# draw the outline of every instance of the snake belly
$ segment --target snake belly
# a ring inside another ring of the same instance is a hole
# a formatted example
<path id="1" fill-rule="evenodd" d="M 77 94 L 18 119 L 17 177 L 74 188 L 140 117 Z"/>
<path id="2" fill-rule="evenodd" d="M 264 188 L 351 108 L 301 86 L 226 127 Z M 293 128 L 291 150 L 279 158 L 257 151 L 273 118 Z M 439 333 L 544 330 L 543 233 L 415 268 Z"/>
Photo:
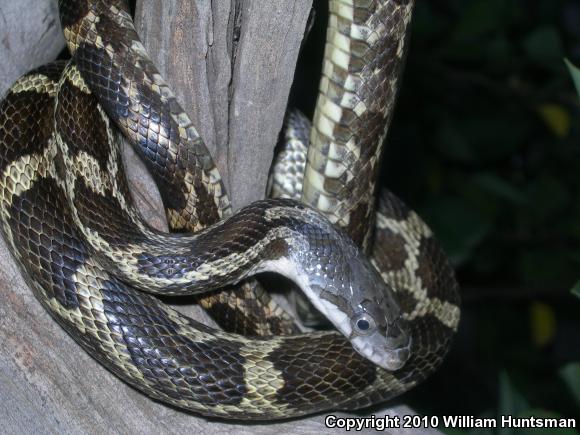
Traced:
<path id="1" fill-rule="evenodd" d="M 62 84 L 62 64 L 54 64 L 29 73 L 13 86 L 0 106 L 0 197 L 3 234 L 36 297 L 59 323 L 90 354 L 120 378 L 154 398 L 211 417 L 266 420 L 286 418 L 333 409 L 355 409 L 394 397 L 418 384 L 439 366 L 447 351 L 459 318 L 457 287 L 451 267 L 423 221 L 389 193 L 379 202 L 373 260 L 386 282 L 396 282 L 401 306 L 410 326 L 413 339 L 412 357 L 402 369 L 392 373 L 378 368 L 354 352 L 347 340 L 334 332 L 252 339 L 208 328 L 180 314 L 111 273 L 83 233 L 87 226 L 78 226 L 77 206 L 71 206 L 65 174 L 70 173 L 52 130 L 56 98 Z M 123 2 L 60 2 L 65 10 L 63 24 L 72 44 L 79 70 L 106 112 L 116 107 L 115 123 L 124 124 L 150 159 L 158 164 L 154 176 L 161 181 L 161 195 L 172 199 L 165 203 L 175 227 L 199 223 L 200 228 L 228 214 L 229 205 L 216 168 L 204 151 L 203 143 L 158 76 L 147 63 L 134 64 L 134 78 L 128 79 L 110 75 L 118 71 L 107 52 L 118 53 L 123 45 L 112 39 L 81 39 L 83 24 L 88 35 L 102 28 L 121 30 L 131 27 Z M 337 31 L 346 29 L 344 20 L 373 17 L 377 9 L 400 6 L 396 1 L 342 2 L 331 2 Z M 100 160 L 109 171 L 116 160 L 87 149 L 83 178 L 90 181 L 104 166 L 94 167 Z M 128 198 L 120 164 L 109 179 L 109 197 Z M 152 121 L 143 130 L 140 117 L 131 115 L 133 110 L 149 109 L 147 119 L 167 119 L 168 130 L 151 133 Z M 157 89 L 157 104 L 134 104 L 132 97 L 152 94 L 139 88 Z M 168 146 L 165 151 L 150 152 L 151 138 Z M 197 211 L 198 197 L 214 206 L 210 211 Z M 130 83 L 129 88 L 110 89 L 110 83 Z M 91 118 L 108 122 L 98 108 Z M 141 49 L 136 38 L 130 47 L 138 53 Z M 372 40 L 377 34 L 358 32 Z M 155 112 L 152 108 L 167 108 L 169 112 Z M 93 81 L 84 74 L 92 69 Z M 76 53 L 86 53 L 80 63 Z M 88 109 L 75 108 L 79 116 Z M 150 230 L 142 227 L 140 235 Z"/>

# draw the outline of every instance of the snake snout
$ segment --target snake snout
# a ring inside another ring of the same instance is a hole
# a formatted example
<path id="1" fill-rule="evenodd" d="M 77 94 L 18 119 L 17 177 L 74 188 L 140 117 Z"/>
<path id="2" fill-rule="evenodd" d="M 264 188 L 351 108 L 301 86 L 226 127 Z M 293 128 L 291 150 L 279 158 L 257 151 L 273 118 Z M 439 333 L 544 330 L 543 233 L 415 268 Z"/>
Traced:
<path id="1" fill-rule="evenodd" d="M 388 325 L 386 333 L 386 348 L 393 350 L 403 348 L 410 346 L 411 337 L 407 331 L 405 325 L 400 319 Z"/>
<path id="2" fill-rule="evenodd" d="M 401 369 L 407 362 L 411 356 L 412 338 L 410 334 L 405 330 L 404 325 L 395 322 L 389 325 L 384 336 L 377 332 L 371 336 L 354 338 L 351 342 L 357 352 L 377 365 L 386 370 L 393 371 Z"/>
<path id="3" fill-rule="evenodd" d="M 411 344 L 409 340 L 409 344 L 405 347 L 399 348 L 394 350 L 392 349 L 384 352 L 385 357 L 378 363 L 381 367 L 387 370 L 392 371 L 398 370 L 402 368 L 410 358 L 410 348 Z"/>
<path id="4" fill-rule="evenodd" d="M 389 326 L 386 334 L 386 338 L 382 353 L 385 356 L 379 364 L 382 367 L 388 370 L 397 370 L 403 367 L 410 357 L 411 353 L 412 338 L 408 332 L 404 329 L 404 325 L 400 324 L 400 322 L 395 322 Z"/>

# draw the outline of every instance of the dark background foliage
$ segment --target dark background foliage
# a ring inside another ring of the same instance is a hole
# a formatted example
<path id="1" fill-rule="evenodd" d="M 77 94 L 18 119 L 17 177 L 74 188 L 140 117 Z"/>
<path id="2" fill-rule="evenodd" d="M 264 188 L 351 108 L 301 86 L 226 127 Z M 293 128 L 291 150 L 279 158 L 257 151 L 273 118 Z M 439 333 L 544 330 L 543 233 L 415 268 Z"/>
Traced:
<path id="1" fill-rule="evenodd" d="M 384 166 L 384 184 L 422 214 L 435 232 L 454 262 L 462 288 L 463 310 L 460 331 L 446 363 L 437 374 L 400 400 L 426 415 L 450 415 L 498 416 L 502 414 L 547 414 L 574 417 L 580 415 L 580 299 L 571 292 L 580 277 L 580 119 L 579 101 L 563 57 L 580 64 L 580 2 L 569 0 L 417 0 L 410 49 L 398 105 L 388 140 Z M 322 46 L 310 41 L 303 52 L 294 98 L 306 112 L 312 111 L 317 80 Z M 316 2 L 317 20 L 309 41 L 324 40 L 325 2 Z"/>

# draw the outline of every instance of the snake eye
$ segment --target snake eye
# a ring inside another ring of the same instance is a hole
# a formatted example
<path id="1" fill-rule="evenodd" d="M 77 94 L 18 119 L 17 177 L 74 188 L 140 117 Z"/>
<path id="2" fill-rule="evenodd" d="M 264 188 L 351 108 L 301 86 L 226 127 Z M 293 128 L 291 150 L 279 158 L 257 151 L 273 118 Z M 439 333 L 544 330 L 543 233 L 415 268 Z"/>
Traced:
<path id="1" fill-rule="evenodd" d="M 363 313 L 358 315 L 353 318 L 353 323 L 355 331 L 362 335 L 366 335 L 374 330 L 376 326 L 374 319 L 367 313 Z"/>
<path id="2" fill-rule="evenodd" d="M 359 319 L 357 322 L 357 326 L 360 330 L 365 331 L 369 329 L 370 328 L 370 324 L 368 320 L 364 319 Z"/>

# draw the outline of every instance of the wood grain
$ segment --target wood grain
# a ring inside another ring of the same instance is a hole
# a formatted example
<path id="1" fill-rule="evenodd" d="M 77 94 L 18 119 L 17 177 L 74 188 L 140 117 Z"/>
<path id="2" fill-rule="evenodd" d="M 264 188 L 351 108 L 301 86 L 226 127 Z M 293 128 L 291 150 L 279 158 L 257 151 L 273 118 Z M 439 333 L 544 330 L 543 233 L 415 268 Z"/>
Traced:
<path id="1" fill-rule="evenodd" d="M 57 14 L 57 0 L 22 0 L 16 1 L 0 0 L 0 95 L 1 97 L 11 84 L 23 74 L 33 68 L 53 60 L 64 47 L 64 40 Z"/>
<path id="2" fill-rule="evenodd" d="M 136 21 L 146 47 L 162 73 L 167 78 L 207 144 L 225 181 L 234 209 L 264 197 L 267 177 L 278 135 L 282 124 L 300 46 L 313 0 L 278 0 L 274 2 L 239 0 L 194 1 L 190 0 L 149 0 L 137 2 Z"/>

